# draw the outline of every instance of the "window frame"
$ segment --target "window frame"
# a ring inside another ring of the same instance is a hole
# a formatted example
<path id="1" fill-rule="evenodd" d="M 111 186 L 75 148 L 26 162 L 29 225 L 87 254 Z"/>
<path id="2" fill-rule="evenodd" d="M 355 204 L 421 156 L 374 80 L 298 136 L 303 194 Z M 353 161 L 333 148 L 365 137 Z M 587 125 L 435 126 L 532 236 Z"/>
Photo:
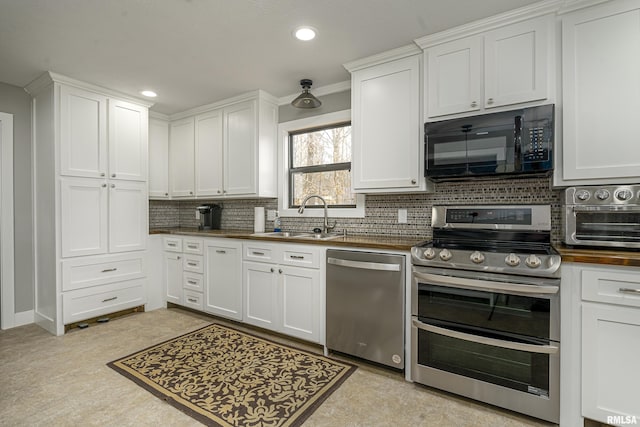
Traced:
<path id="1" fill-rule="evenodd" d="M 279 215 L 283 217 L 324 217 L 324 209 L 313 209 L 310 205 L 303 214 L 299 214 L 296 207 L 290 207 L 291 197 L 290 190 L 291 168 L 291 153 L 290 134 L 300 133 L 311 130 L 317 130 L 351 122 L 351 110 L 344 110 L 330 113 L 280 123 L 278 127 L 278 134 L 279 142 L 278 169 L 281 173 L 278 195 L 278 205 Z M 328 216 L 334 218 L 364 218 L 364 194 L 356 194 L 356 204 L 345 207 L 338 205 L 330 206 L 328 210 Z M 313 168 L 316 172 L 334 170 L 333 164 L 330 168 L 323 166 L 313 166 L 304 168 Z"/>

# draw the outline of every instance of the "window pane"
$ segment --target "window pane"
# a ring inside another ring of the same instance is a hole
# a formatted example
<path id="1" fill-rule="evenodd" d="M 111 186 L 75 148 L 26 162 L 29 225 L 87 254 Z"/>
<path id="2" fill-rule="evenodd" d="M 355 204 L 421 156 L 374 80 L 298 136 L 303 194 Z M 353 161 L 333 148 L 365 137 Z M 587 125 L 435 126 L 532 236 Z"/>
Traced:
<path id="1" fill-rule="evenodd" d="M 355 206 L 356 202 L 355 197 L 351 190 L 351 179 L 349 170 L 339 170 L 335 171 L 312 173 L 292 173 L 292 206 L 299 206 L 305 197 L 313 194 L 322 196 L 326 200 L 328 205 L 350 205 Z M 322 205 L 321 201 L 317 198 L 313 198 L 308 201 L 307 206 Z"/>
<path id="2" fill-rule="evenodd" d="M 291 135 L 291 163 L 293 168 L 347 162 L 351 161 L 351 125 L 345 125 L 338 127 L 330 128 L 311 132 Z"/>

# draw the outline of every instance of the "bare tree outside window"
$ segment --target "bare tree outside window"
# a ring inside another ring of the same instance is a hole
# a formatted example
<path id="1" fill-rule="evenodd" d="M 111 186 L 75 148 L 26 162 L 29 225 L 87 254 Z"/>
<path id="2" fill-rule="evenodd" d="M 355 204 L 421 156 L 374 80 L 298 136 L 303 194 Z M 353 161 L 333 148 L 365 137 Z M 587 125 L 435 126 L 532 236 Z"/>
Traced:
<path id="1" fill-rule="evenodd" d="M 290 133 L 289 140 L 289 179 L 290 195 L 289 206 L 293 208 L 298 207 L 306 196 L 313 194 L 322 196 L 330 207 L 346 207 L 353 208 L 356 204 L 356 197 L 351 188 L 351 123 L 340 123 L 325 127 L 312 129 Z M 319 199 L 311 199 L 308 206 L 321 205 Z"/>

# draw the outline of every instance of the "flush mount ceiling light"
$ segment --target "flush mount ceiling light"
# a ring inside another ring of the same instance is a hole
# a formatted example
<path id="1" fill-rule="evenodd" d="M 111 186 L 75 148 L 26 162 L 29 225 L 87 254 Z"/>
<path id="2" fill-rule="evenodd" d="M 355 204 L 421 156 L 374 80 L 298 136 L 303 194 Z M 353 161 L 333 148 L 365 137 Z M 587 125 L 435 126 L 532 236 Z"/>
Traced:
<path id="1" fill-rule="evenodd" d="M 157 93 L 153 91 L 149 90 L 145 90 L 140 92 L 142 95 L 147 97 L 154 98 L 157 96 Z"/>
<path id="2" fill-rule="evenodd" d="M 308 79 L 303 79 L 299 82 L 302 87 L 303 91 L 300 95 L 291 102 L 291 105 L 297 108 L 315 108 L 321 106 L 321 101 L 319 100 L 309 92 L 310 88 L 312 84 L 312 80 Z"/>
<path id="3" fill-rule="evenodd" d="M 294 36 L 299 40 L 304 41 L 309 41 L 315 38 L 317 33 L 317 31 L 315 28 L 307 26 L 300 26 L 302 27 L 297 27 L 293 32 Z"/>

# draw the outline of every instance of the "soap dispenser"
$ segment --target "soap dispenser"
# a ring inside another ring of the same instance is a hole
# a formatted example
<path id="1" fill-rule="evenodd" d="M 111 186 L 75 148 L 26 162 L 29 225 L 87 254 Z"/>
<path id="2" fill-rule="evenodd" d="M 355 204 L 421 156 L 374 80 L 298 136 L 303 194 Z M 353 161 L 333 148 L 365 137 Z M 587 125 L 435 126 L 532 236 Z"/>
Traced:
<path id="1" fill-rule="evenodd" d="M 280 232 L 281 230 L 281 218 L 279 217 L 279 213 L 277 210 L 275 214 L 274 225 L 274 232 Z"/>

